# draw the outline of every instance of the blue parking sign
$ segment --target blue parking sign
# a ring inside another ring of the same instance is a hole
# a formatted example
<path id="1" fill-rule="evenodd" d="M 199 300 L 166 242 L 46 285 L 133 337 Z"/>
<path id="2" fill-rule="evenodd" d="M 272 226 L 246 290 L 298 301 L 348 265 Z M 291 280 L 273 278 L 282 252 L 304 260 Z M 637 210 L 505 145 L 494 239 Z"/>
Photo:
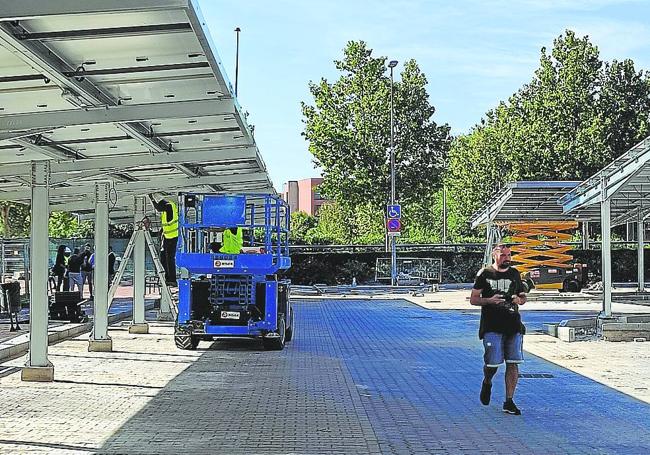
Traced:
<path id="1" fill-rule="evenodd" d="M 388 205 L 387 208 L 387 218 L 392 219 L 400 219 L 401 217 L 401 206 L 398 204 L 394 204 L 392 205 Z"/>

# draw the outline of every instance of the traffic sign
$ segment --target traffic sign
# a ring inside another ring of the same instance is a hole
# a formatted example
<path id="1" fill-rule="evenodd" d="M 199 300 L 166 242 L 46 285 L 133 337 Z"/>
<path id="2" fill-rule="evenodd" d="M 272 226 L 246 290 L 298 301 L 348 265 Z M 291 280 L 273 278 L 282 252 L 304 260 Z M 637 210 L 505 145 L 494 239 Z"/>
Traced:
<path id="1" fill-rule="evenodd" d="M 392 218 L 387 220 L 387 231 L 389 236 L 398 236 L 402 234 L 400 234 L 401 228 L 401 221 L 398 219 Z"/>
<path id="2" fill-rule="evenodd" d="M 392 204 L 387 206 L 387 218 L 392 219 L 400 219 L 401 217 L 401 206 L 398 204 Z"/>

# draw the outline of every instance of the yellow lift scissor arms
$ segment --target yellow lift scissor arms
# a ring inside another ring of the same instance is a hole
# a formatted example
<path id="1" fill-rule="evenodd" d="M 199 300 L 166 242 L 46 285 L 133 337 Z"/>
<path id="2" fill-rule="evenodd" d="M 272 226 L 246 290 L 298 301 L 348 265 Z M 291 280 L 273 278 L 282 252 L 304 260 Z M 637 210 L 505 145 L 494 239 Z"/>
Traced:
<path id="1" fill-rule="evenodd" d="M 523 275 L 529 275 L 538 289 L 552 289 L 578 291 L 585 281 L 584 270 L 581 264 L 574 264 L 572 255 L 568 253 L 572 247 L 563 243 L 571 239 L 571 234 L 564 232 L 578 228 L 578 223 L 573 221 L 554 221 L 514 222 L 503 221 L 496 223 L 500 228 L 511 232 L 513 259 L 518 271 Z"/>
<path id="2" fill-rule="evenodd" d="M 516 255 L 514 259 L 520 272 L 524 273 L 541 266 L 564 268 L 568 269 L 574 266 L 569 262 L 573 259 L 571 255 L 566 253 L 571 250 L 571 246 L 562 243 L 571 239 L 571 234 L 562 231 L 570 230 L 578 228 L 578 223 L 571 221 L 544 221 L 542 222 L 498 222 L 499 226 L 512 232 L 512 242 L 516 244 L 510 248 Z"/>

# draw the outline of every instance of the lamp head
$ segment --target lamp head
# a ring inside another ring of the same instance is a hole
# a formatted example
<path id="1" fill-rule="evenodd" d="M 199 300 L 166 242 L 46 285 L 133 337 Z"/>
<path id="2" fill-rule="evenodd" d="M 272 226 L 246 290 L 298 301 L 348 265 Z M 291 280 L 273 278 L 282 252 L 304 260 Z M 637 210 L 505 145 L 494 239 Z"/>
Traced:
<path id="1" fill-rule="evenodd" d="M 397 60 L 391 60 L 388 65 L 390 67 L 388 68 L 393 68 L 397 66 L 398 62 Z"/>

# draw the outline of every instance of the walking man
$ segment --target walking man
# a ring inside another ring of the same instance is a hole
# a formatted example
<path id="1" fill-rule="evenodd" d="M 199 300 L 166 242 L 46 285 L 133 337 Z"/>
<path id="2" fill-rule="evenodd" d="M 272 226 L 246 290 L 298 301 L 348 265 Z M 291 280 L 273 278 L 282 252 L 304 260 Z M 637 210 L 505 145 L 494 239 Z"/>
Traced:
<path id="1" fill-rule="evenodd" d="M 493 264 L 480 270 L 477 275 L 470 298 L 470 304 L 481 307 L 479 338 L 483 340 L 485 350 L 484 359 L 484 377 L 479 398 L 483 405 L 489 405 L 491 396 L 492 380 L 498 368 L 505 360 L 506 366 L 505 379 L 506 399 L 503 405 L 503 412 L 520 416 L 521 412 L 516 406 L 513 399 L 519 375 L 518 364 L 523 362 L 523 352 L 522 347 L 525 328 L 522 323 L 518 307 L 526 303 L 526 296 L 520 274 L 511 264 L 511 250 L 507 245 L 501 244 L 493 249 Z"/>

